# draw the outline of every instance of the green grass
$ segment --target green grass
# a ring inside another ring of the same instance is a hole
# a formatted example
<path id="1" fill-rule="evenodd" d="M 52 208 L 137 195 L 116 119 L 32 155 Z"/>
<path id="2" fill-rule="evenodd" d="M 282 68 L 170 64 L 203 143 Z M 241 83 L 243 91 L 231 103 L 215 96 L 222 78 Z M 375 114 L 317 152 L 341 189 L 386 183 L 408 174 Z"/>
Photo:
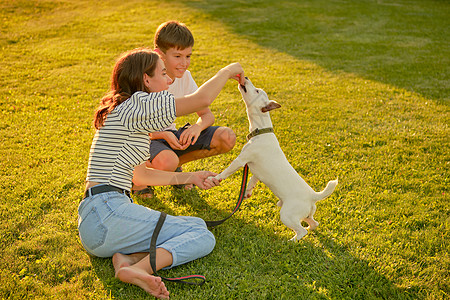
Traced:
<path id="1" fill-rule="evenodd" d="M 208 281 L 203 287 L 194 287 L 167 283 L 173 299 L 448 299 L 450 292 L 449 178 L 450 156 L 449 104 L 450 42 L 448 37 L 450 4 L 445 1 L 355 1 L 306 0 L 148 1 L 10 1 L 0 0 L 0 74 L 1 186 L 0 216 L 0 299 L 149 299 L 142 290 L 115 280 L 110 259 L 90 258 L 83 249 L 78 239 L 76 210 L 83 191 L 89 148 L 94 132 L 91 125 L 93 111 L 109 85 L 108 81 L 115 59 L 121 52 L 144 45 L 151 46 L 154 31 L 161 22 L 178 18 L 190 27 L 196 39 L 191 70 L 198 83 L 203 82 L 228 63 L 239 61 L 256 86 L 262 88 L 283 107 L 271 113 L 277 136 L 291 164 L 315 190 L 321 190 L 329 180 L 339 177 L 340 184 L 331 197 L 318 203 L 316 219 L 322 224 L 298 243 L 287 242 L 293 233 L 280 222 L 276 198 L 264 185 L 258 184 L 253 195 L 233 218 L 213 230 L 217 240 L 216 248 L 209 256 L 162 273 L 168 277 L 197 273 L 205 275 Z M 226 216 L 236 201 L 241 178 L 238 173 L 213 190 L 180 192 L 164 187 L 157 187 L 157 198 L 150 200 L 137 199 L 138 203 L 173 214 L 194 215 L 211 221 Z M 190 171 L 205 169 L 219 172 L 235 158 L 244 144 L 248 126 L 243 103 L 234 83 L 230 82 L 211 107 L 216 116 L 217 124 L 231 127 L 238 136 L 236 148 L 228 154 L 188 164 L 184 168 Z M 194 121 L 193 117 L 184 117 L 176 122 Z"/>

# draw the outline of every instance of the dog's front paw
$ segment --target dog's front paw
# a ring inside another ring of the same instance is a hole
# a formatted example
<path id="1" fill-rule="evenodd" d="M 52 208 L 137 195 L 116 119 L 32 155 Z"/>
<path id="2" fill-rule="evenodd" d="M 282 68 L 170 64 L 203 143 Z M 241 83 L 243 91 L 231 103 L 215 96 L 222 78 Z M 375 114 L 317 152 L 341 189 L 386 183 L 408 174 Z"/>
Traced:
<path id="1" fill-rule="evenodd" d="M 252 193 L 253 189 L 248 189 L 250 190 L 246 190 L 244 194 L 244 196 L 245 194 L 244 199 L 250 198 L 252 195 Z"/>
<path id="2" fill-rule="evenodd" d="M 208 179 L 210 180 L 215 179 L 219 181 L 219 182 L 223 180 L 224 179 L 219 176 L 221 175 L 217 175 L 215 176 L 209 176 Z"/>

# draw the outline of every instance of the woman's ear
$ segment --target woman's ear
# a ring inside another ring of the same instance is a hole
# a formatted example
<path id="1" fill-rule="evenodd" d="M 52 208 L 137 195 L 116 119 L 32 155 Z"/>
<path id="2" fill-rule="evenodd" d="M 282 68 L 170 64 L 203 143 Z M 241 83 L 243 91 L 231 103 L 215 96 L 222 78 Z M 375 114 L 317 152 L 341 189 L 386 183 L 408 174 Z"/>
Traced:
<path id="1" fill-rule="evenodd" d="M 149 88 L 150 82 L 150 76 L 148 74 L 144 73 L 143 78 L 144 85 L 148 88 Z"/>

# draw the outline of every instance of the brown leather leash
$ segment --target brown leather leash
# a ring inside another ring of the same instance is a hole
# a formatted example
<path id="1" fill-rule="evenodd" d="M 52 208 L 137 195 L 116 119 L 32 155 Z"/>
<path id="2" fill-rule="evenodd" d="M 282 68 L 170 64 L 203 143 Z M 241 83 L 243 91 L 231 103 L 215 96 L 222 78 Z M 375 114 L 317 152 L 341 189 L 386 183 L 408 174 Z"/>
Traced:
<path id="1" fill-rule="evenodd" d="M 206 281 L 205 276 L 201 275 L 191 275 L 180 277 L 170 278 L 159 275 L 156 271 L 156 241 L 160 231 L 162 227 L 166 217 L 166 213 L 161 212 L 160 217 L 151 238 L 150 247 L 149 258 L 151 267 L 154 275 L 160 277 L 164 280 L 174 282 L 178 282 L 191 285 L 203 285 Z M 238 200 L 236 205 L 233 211 L 225 218 L 221 220 L 215 221 L 204 221 L 208 227 L 212 227 L 217 226 L 221 224 L 231 217 L 240 207 L 244 198 L 244 194 L 247 186 L 248 174 L 248 166 L 247 163 L 244 167 L 242 181 Z"/>
<path id="2" fill-rule="evenodd" d="M 215 221 L 205 221 L 206 225 L 209 227 L 213 227 L 217 226 L 221 224 L 231 217 L 240 207 L 244 198 L 245 195 L 244 195 L 247 185 L 249 168 L 247 164 L 244 167 L 243 171 L 243 175 L 238 200 L 234 209 L 227 217 L 221 220 Z"/>

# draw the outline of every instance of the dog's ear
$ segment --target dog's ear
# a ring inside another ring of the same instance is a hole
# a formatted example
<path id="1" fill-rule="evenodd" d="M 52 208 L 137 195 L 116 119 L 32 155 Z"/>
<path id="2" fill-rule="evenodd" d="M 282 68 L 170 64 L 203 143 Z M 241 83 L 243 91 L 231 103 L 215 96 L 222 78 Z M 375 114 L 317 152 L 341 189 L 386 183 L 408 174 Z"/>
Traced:
<path id="1" fill-rule="evenodd" d="M 274 109 L 280 108 L 281 106 L 280 104 L 273 100 L 270 100 L 269 104 L 261 109 L 262 112 L 267 112 Z"/>

